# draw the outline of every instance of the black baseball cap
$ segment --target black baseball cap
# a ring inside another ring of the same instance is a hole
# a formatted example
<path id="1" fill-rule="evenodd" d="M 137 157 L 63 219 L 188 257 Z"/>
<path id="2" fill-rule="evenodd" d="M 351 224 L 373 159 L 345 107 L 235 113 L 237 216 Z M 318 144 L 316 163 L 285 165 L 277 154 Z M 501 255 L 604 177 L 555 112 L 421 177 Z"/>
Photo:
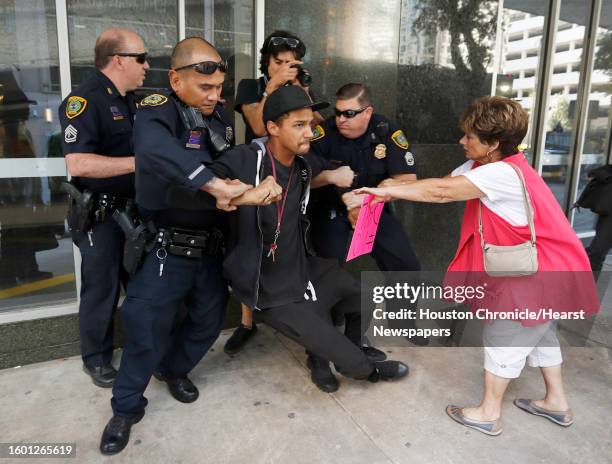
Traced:
<path id="1" fill-rule="evenodd" d="M 276 120 L 281 116 L 292 111 L 304 108 L 310 108 L 315 111 L 328 107 L 330 103 L 324 102 L 318 102 L 314 103 L 309 96 L 301 87 L 294 85 L 287 85 L 279 88 L 270 94 L 264 103 L 263 116 L 264 123 Z"/>

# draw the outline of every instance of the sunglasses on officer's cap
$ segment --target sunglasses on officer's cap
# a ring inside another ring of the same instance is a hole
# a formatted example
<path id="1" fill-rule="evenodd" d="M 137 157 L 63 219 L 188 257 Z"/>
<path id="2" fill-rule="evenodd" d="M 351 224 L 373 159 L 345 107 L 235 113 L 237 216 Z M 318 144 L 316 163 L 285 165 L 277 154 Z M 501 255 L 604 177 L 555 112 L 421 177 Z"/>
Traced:
<path id="1" fill-rule="evenodd" d="M 189 68 L 193 68 L 196 72 L 207 75 L 213 74 L 217 69 L 222 72 L 226 73 L 228 69 L 228 63 L 224 60 L 218 62 L 212 61 L 205 61 L 197 63 L 187 65 L 176 68 L 173 70 L 178 71 L 183 70 Z"/>
<path id="2" fill-rule="evenodd" d="M 147 52 L 139 53 L 135 53 L 120 52 L 111 54 L 107 55 L 109 56 L 132 57 L 134 57 L 137 63 L 142 64 L 146 63 L 148 53 Z"/>

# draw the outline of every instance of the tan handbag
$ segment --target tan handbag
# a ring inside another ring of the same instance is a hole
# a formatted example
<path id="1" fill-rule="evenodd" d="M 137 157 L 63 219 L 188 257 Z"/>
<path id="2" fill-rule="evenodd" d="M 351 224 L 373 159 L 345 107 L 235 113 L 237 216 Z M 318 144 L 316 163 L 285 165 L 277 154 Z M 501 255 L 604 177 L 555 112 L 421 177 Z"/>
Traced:
<path id="1" fill-rule="evenodd" d="M 488 275 L 498 277 L 504 277 L 527 276 L 535 274 L 538 269 L 538 265 L 535 230 L 533 220 L 533 211 L 530 202 L 523 175 L 520 169 L 511 163 L 508 163 L 517 173 L 521 182 L 525 209 L 531 234 L 531 240 L 525 242 L 514 246 L 506 246 L 494 245 L 485 243 L 482 221 L 482 213 L 481 202 L 479 199 L 479 206 L 478 215 L 480 239 L 483 252 L 484 266 L 485 271 Z"/>

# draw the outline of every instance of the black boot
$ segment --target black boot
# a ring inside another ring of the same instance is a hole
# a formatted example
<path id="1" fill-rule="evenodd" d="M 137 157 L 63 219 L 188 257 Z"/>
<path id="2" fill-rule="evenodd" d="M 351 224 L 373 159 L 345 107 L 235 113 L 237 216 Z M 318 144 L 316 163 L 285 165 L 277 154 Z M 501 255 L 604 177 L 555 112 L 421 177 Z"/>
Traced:
<path id="1" fill-rule="evenodd" d="M 89 367 L 83 364 L 83 371 L 91 377 L 93 383 L 97 386 L 104 388 L 110 388 L 112 387 L 117 374 L 117 372 L 113 366 L 109 364 L 109 365 L 98 367 Z"/>
<path id="2" fill-rule="evenodd" d="M 234 331 L 230 337 L 229 337 L 224 346 L 224 352 L 229 355 L 235 354 L 242 350 L 245 345 L 250 338 L 256 333 L 257 329 L 255 324 L 252 325 L 252 328 L 248 328 L 241 323 Z"/>
<path id="3" fill-rule="evenodd" d="M 311 380 L 322 392 L 331 393 L 337 391 L 339 387 L 339 383 L 338 381 L 332 372 L 328 361 L 320 357 L 313 355 L 309 355 L 307 359 L 307 365 L 311 372 Z"/>
<path id="4" fill-rule="evenodd" d="M 409 371 L 408 365 L 398 361 L 383 361 L 381 362 L 376 362 L 373 372 L 370 375 L 367 380 L 371 382 L 377 382 L 380 380 L 396 380 L 408 375 Z"/>
<path id="5" fill-rule="evenodd" d="M 100 445 L 100 450 L 102 454 L 109 455 L 117 454 L 123 450 L 129 441 L 131 426 L 139 422 L 144 417 L 144 410 L 138 415 L 131 419 L 120 416 L 114 415 L 107 424 L 102 435 Z"/>
<path id="6" fill-rule="evenodd" d="M 186 375 L 175 379 L 163 378 L 163 379 L 167 384 L 171 395 L 177 400 L 183 403 L 191 403 L 197 400 L 199 396 L 199 392 L 197 388 Z"/>

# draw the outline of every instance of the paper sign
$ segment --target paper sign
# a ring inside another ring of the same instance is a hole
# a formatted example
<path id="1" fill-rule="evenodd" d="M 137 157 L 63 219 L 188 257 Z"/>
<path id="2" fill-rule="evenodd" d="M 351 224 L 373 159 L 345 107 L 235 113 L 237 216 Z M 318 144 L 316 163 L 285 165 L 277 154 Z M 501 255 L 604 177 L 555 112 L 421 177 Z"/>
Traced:
<path id="1" fill-rule="evenodd" d="M 365 195 L 362 204 L 346 260 L 346 262 L 362 255 L 370 253 L 373 248 L 379 220 L 384 206 L 382 202 L 371 207 L 370 202 L 373 197 L 372 195 Z"/>

